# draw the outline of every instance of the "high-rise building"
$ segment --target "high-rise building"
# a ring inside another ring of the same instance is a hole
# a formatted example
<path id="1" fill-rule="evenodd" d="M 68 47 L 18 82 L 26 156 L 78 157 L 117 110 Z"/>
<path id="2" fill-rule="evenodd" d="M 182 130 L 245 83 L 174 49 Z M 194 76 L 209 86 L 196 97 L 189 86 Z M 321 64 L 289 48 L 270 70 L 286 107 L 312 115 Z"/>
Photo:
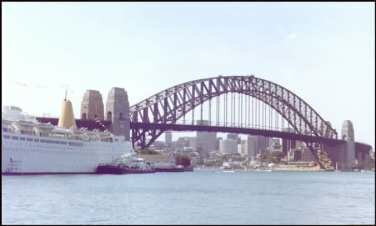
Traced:
<path id="1" fill-rule="evenodd" d="M 238 152 L 237 140 L 231 139 L 223 139 L 225 140 L 220 140 L 220 153 L 225 154 L 233 154 Z"/>
<path id="2" fill-rule="evenodd" d="M 170 147 L 172 143 L 172 132 L 170 131 L 166 131 L 165 134 L 165 143 L 167 147 Z"/>
<path id="3" fill-rule="evenodd" d="M 129 105 L 127 93 L 123 88 L 113 87 L 108 94 L 106 105 L 106 119 L 112 122 L 111 128 L 112 132 L 116 135 L 123 135 L 127 141 L 130 139 L 130 126 L 129 109 Z"/>
<path id="4" fill-rule="evenodd" d="M 253 161 L 256 157 L 257 151 L 257 136 L 248 135 L 246 139 L 241 141 L 242 147 L 242 152 L 244 156 L 248 156 L 250 160 L 251 158 Z"/>
<path id="5" fill-rule="evenodd" d="M 270 138 L 262 136 L 255 136 L 256 140 L 256 154 L 263 153 L 267 151 L 267 147 L 269 146 L 270 142 Z"/>
<path id="6" fill-rule="evenodd" d="M 185 148 L 191 148 L 195 150 L 196 144 L 196 137 L 180 137 L 176 140 L 175 145 L 175 149 L 176 151 L 183 150 Z"/>
<path id="7" fill-rule="evenodd" d="M 196 135 L 196 149 L 200 154 L 203 157 L 207 157 L 209 156 L 209 152 L 216 150 L 216 147 L 217 137 L 215 132 L 198 131 Z M 209 125 L 209 121 L 207 120 L 197 120 L 197 125 Z"/>
<path id="8" fill-rule="evenodd" d="M 244 157 L 247 156 L 248 156 L 248 144 L 247 140 L 241 140 L 241 142 L 242 143 L 238 144 L 238 151 L 240 155 Z"/>
<path id="9" fill-rule="evenodd" d="M 95 90 L 86 90 L 81 103 L 81 119 L 86 120 L 104 120 L 104 107 L 103 103 L 102 96 L 99 91 Z"/>
<path id="10" fill-rule="evenodd" d="M 219 151 L 219 147 L 220 141 L 224 138 L 220 137 L 217 137 L 216 141 L 216 145 L 215 150 L 218 151 Z"/>
<path id="11" fill-rule="evenodd" d="M 282 139 L 282 150 L 284 157 L 290 149 L 295 149 L 296 145 L 296 141 L 287 139 Z M 283 129 L 282 130 L 282 131 L 289 132 L 294 132 L 294 129 L 290 128 L 285 128 Z"/>

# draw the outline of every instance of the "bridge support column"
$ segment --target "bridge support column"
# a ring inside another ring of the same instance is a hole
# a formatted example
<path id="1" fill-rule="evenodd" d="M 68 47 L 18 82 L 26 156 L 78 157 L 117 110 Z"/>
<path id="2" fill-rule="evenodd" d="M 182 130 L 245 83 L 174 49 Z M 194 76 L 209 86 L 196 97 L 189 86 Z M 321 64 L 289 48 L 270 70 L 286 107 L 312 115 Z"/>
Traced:
<path id="1" fill-rule="evenodd" d="M 344 169 L 342 170 L 352 170 L 352 169 L 355 164 L 355 145 L 354 141 L 349 140 L 345 143 L 344 158 Z"/>
<path id="2" fill-rule="evenodd" d="M 365 167 L 365 157 L 364 152 L 362 152 L 359 150 L 355 149 L 355 156 L 356 160 L 355 160 L 357 163 L 357 168 L 364 169 Z"/>
<path id="3" fill-rule="evenodd" d="M 352 141 L 346 141 L 348 142 L 342 144 L 332 145 L 324 144 L 323 146 L 323 150 L 327 152 L 329 157 L 332 162 L 334 168 L 345 171 L 348 170 L 352 170 L 352 169 L 355 164 L 355 143 Z"/>
<path id="4" fill-rule="evenodd" d="M 344 170 L 352 170 L 353 166 L 355 166 L 355 147 L 354 130 L 352 122 L 350 120 L 346 120 L 343 122 L 342 129 L 342 138 L 345 142 L 346 141 L 343 155 L 344 163 L 343 171 Z"/>

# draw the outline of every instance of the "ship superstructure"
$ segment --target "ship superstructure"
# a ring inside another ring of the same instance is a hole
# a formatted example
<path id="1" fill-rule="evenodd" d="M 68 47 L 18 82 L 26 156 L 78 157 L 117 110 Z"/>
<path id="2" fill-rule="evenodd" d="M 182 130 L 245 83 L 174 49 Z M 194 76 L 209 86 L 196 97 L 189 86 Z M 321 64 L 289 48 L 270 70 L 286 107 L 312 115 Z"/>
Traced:
<path id="1" fill-rule="evenodd" d="M 2 113 L 2 173 L 9 174 L 61 173 L 94 173 L 98 165 L 103 164 L 110 163 L 124 154 L 134 153 L 130 142 L 125 140 L 124 136 L 116 136 L 108 131 L 102 131 L 96 130 L 90 131 L 84 128 L 76 129 L 72 106 L 69 100 L 64 99 L 61 116 L 57 127 L 49 123 L 40 123 L 33 117 L 22 112 L 20 108 L 13 106 L 5 106 Z"/>

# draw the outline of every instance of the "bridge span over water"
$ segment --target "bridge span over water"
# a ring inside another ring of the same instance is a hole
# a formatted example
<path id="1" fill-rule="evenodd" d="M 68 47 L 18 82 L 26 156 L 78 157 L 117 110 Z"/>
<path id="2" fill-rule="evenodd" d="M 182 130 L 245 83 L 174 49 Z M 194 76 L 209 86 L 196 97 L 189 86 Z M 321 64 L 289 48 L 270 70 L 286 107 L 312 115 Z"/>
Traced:
<path id="1" fill-rule="evenodd" d="M 134 145 L 143 148 L 150 146 L 162 133 L 169 130 L 174 131 L 194 131 L 227 132 L 237 133 L 304 141 L 310 149 L 321 167 L 329 168 L 322 163 L 319 154 L 323 153 L 330 159 L 332 167 L 336 162 L 342 170 L 351 168 L 352 162 L 356 159 L 360 162 L 364 161 L 372 146 L 354 141 L 353 128 L 345 129 L 346 132 L 352 130 L 352 134 L 344 134 L 339 138 L 337 133 L 328 120 L 324 120 L 317 111 L 301 98 L 291 91 L 279 84 L 250 75 L 251 76 L 221 76 L 195 80 L 173 86 L 154 95 L 130 107 L 129 115 L 132 134 L 131 138 Z M 209 125 L 197 123 L 204 120 L 209 121 Z"/>

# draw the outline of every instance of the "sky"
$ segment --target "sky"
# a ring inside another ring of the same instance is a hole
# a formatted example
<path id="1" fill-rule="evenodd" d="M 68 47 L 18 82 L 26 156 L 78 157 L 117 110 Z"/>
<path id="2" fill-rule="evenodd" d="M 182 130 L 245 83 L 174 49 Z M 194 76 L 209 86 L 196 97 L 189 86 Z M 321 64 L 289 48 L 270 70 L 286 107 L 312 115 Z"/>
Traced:
<path id="1" fill-rule="evenodd" d="M 99 90 L 105 103 L 111 86 L 126 88 L 131 106 L 162 90 L 187 81 L 220 75 L 246 75 L 253 74 L 257 77 L 270 80 L 287 88 L 309 103 L 324 119 L 330 121 L 336 130 L 340 133 L 343 121 L 348 119 L 353 121 L 356 141 L 375 144 L 375 6 L 372 2 L 354 3 L 339 2 L 325 3 L 297 3 L 275 2 L 270 3 L 254 2 L 188 3 L 94 2 L 44 2 L 2 2 L 2 105 L 13 105 L 21 107 L 25 112 L 38 116 L 44 115 L 58 117 L 66 88 L 73 105 L 75 117 L 79 117 L 80 105 L 84 92 L 88 89 Z"/>

